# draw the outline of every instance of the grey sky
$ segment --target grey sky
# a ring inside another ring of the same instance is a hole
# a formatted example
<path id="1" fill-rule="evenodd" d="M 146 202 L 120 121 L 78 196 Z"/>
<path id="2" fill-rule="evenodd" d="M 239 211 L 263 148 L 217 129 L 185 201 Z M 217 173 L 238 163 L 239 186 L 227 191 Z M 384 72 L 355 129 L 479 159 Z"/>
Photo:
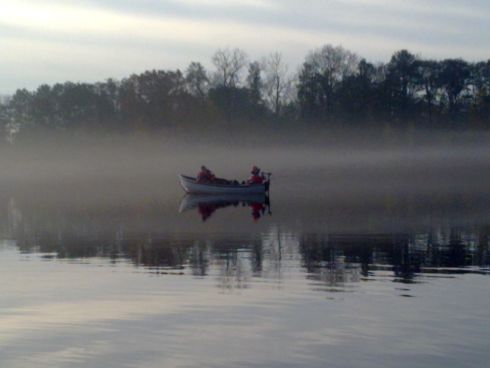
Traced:
<path id="1" fill-rule="evenodd" d="M 104 80 L 109 77 L 119 78 L 148 69 L 184 69 L 190 61 L 200 61 L 210 68 L 210 57 L 218 47 L 238 47 L 244 49 L 251 59 L 258 59 L 274 51 L 281 52 L 293 71 L 301 63 L 308 51 L 328 43 L 339 44 L 373 61 L 386 61 L 394 51 L 405 48 L 423 56 L 433 58 L 462 57 L 468 60 L 485 60 L 490 58 L 490 2 L 482 0 L 273 0 L 86 0 L 0 0 L 0 93 L 10 93 L 19 87 L 34 88 L 43 83 Z"/>

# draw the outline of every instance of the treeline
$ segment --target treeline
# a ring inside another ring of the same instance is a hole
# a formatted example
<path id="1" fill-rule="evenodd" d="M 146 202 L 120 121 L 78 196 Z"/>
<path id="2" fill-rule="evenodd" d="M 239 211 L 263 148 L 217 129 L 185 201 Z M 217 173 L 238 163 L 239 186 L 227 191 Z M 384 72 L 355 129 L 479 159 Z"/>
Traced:
<path id="1" fill-rule="evenodd" d="M 430 60 L 424 59 L 405 50 L 395 52 L 388 63 L 373 64 L 340 46 L 327 45 L 309 53 L 297 71 L 291 71 L 277 52 L 259 61 L 250 61 L 241 49 L 219 49 L 212 57 L 213 70 L 206 70 L 200 62 L 193 62 L 184 70 L 152 70 L 117 81 L 112 79 L 93 84 L 68 82 L 51 86 L 43 85 L 33 92 L 22 88 L 0 103 L 0 122 L 6 134 L 29 132 L 48 129 L 70 130 L 75 129 L 106 129 L 132 132 L 138 130 L 151 131 L 155 129 L 179 126 L 192 126 L 202 128 L 215 124 L 241 124 L 276 122 L 288 122 L 323 125 L 370 126 L 380 125 L 438 127 L 487 127 L 490 123 L 490 61 L 468 62 L 462 59 Z"/>

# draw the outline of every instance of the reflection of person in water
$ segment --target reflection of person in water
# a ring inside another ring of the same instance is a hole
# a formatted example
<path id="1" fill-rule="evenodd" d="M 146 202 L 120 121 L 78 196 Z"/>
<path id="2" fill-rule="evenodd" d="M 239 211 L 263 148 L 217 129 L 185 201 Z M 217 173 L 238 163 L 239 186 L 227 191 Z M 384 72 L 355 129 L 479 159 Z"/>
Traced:
<path id="1" fill-rule="evenodd" d="M 203 222 L 207 221 L 213 214 L 217 209 L 223 208 L 231 206 L 238 206 L 240 202 L 236 201 L 228 201 L 230 202 L 210 203 L 199 203 L 197 207 L 199 213 Z M 264 203 L 256 202 L 247 202 L 243 201 L 245 202 L 241 202 L 243 206 L 249 206 L 252 211 L 252 217 L 254 221 L 259 220 L 264 214 L 268 206 L 268 202 Z"/>
<path id="2" fill-rule="evenodd" d="M 198 206 L 198 211 L 201 216 L 203 222 L 207 220 L 214 212 L 217 208 L 217 207 L 212 205 L 201 203 Z"/>
<path id="3" fill-rule="evenodd" d="M 250 206 L 252 210 L 252 216 L 254 220 L 255 221 L 256 221 L 265 213 L 266 207 L 263 203 L 254 203 L 256 202 L 252 203 L 251 202 Z"/>
<path id="4" fill-rule="evenodd" d="M 218 209 L 227 207 L 231 205 L 235 205 L 235 206 L 239 203 L 237 202 L 226 202 L 222 203 L 199 203 L 198 206 L 198 211 L 201 216 L 203 222 L 204 222 Z"/>

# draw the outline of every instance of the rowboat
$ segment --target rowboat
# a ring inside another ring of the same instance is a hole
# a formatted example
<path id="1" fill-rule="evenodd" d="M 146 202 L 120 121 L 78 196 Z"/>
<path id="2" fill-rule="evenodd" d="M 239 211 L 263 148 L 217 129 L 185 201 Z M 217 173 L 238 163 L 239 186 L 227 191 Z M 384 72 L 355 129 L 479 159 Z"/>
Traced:
<path id="1" fill-rule="evenodd" d="M 179 177 L 180 184 L 186 193 L 201 194 L 261 194 L 268 192 L 270 183 L 269 180 L 261 184 L 239 184 L 232 183 L 228 184 L 214 183 L 198 183 L 196 178 L 180 174 Z"/>

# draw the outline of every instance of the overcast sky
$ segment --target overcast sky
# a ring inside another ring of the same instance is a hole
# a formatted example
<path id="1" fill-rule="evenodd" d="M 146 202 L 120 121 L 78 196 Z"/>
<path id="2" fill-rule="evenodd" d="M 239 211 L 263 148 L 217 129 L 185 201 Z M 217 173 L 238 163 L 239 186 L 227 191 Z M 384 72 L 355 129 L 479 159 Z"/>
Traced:
<path id="1" fill-rule="evenodd" d="M 190 61 L 199 61 L 210 68 L 210 58 L 216 49 L 226 47 L 239 47 L 246 51 L 251 59 L 258 59 L 274 51 L 281 52 L 292 70 L 296 70 L 308 51 L 328 43 L 336 45 L 340 44 L 372 61 L 387 61 L 394 51 L 405 48 L 424 57 L 438 58 L 462 57 L 468 60 L 486 60 L 490 58 L 490 1 L 484 0 L 97 0 L 0 0 L 0 93 L 6 94 L 22 87 L 32 89 L 43 83 L 104 80 L 109 77 L 120 78 L 149 69 L 185 69 Z"/>

